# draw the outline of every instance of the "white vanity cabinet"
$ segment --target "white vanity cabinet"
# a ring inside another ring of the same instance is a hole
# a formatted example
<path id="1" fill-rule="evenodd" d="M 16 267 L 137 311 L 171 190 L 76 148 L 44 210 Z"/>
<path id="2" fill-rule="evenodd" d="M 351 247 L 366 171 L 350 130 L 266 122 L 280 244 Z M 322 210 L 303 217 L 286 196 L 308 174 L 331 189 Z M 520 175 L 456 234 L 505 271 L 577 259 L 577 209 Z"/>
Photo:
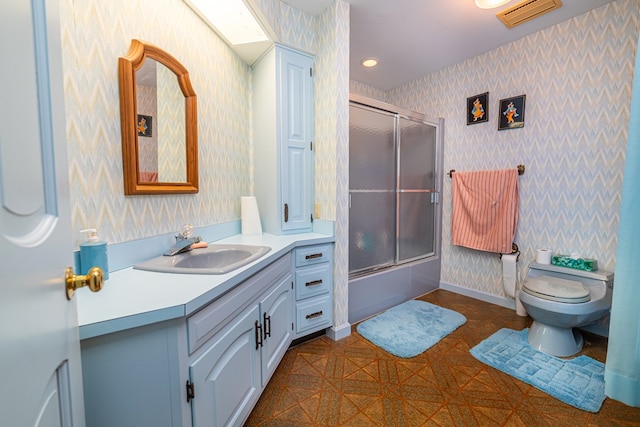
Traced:
<path id="1" fill-rule="evenodd" d="M 296 329 L 294 339 L 305 336 L 331 326 L 333 322 L 333 244 L 323 244 L 297 248 L 294 252 L 293 263 L 295 295 L 295 303 L 294 312 Z"/>
<path id="2" fill-rule="evenodd" d="M 244 286 L 244 293 L 231 299 L 246 298 L 247 294 L 266 289 L 257 300 L 252 301 L 220 329 L 230 308 L 229 301 L 216 302 L 188 319 L 189 343 L 198 346 L 200 336 L 207 336 L 210 331 L 209 325 L 219 330 L 190 356 L 190 382 L 193 386 L 192 414 L 194 426 L 226 426 L 241 425 L 245 421 L 292 340 L 291 303 L 292 299 L 290 260 L 288 256 L 282 258 Z"/>
<path id="3" fill-rule="evenodd" d="M 314 128 L 313 99 L 313 57 L 277 44 L 253 66 L 253 121 L 255 193 L 260 211 L 263 231 L 274 234 L 285 234 L 312 231 L 313 198 L 313 134 Z"/>
<path id="4" fill-rule="evenodd" d="M 81 342 L 87 425 L 94 427 L 186 426 L 208 426 L 241 425 L 245 421 L 275 369 L 291 343 L 295 327 L 292 318 L 293 294 L 291 253 L 289 252 L 190 316 L 86 339 Z"/>

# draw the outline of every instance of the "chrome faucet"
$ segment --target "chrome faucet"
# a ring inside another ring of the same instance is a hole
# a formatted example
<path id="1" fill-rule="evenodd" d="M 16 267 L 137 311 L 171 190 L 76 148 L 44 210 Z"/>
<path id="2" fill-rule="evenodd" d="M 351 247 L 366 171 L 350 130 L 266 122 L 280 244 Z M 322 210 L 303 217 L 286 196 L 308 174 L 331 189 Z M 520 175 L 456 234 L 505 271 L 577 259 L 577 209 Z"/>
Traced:
<path id="1" fill-rule="evenodd" d="M 192 245 L 195 243 L 201 242 L 202 240 L 200 236 L 188 237 L 193 231 L 193 226 L 187 224 L 180 233 L 175 235 L 176 243 L 168 250 L 162 255 L 167 256 L 174 256 L 184 252 L 190 251 L 192 249 Z"/>

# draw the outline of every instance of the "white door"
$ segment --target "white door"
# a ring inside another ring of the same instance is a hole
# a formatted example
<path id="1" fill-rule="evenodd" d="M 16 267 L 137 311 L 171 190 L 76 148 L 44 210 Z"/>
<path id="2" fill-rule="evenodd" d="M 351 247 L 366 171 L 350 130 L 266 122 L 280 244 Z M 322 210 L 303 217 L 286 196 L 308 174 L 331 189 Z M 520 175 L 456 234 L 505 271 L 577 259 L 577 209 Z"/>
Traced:
<path id="1" fill-rule="evenodd" d="M 12 0 L 0 2 L 0 167 L 0 426 L 84 426 L 79 340 L 75 300 L 67 300 L 64 288 L 65 268 L 73 263 L 65 132 L 65 126 L 58 0 Z"/>

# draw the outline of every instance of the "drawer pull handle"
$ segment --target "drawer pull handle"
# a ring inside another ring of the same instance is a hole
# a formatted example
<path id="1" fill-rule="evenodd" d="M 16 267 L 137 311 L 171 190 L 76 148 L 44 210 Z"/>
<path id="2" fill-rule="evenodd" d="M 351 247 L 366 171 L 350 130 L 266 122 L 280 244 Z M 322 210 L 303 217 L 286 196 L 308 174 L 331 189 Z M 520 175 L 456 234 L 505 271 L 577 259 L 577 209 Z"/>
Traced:
<path id="1" fill-rule="evenodd" d="M 311 286 L 320 285 L 324 282 L 323 281 L 321 278 L 320 280 L 316 280 L 304 283 L 306 284 L 304 285 L 308 287 Z"/>
<path id="2" fill-rule="evenodd" d="M 321 253 L 317 253 L 313 254 L 307 255 L 305 257 L 306 260 L 320 258 L 324 255 Z"/>
<path id="3" fill-rule="evenodd" d="M 306 315 L 306 319 L 312 319 L 323 315 L 323 310 Z"/>

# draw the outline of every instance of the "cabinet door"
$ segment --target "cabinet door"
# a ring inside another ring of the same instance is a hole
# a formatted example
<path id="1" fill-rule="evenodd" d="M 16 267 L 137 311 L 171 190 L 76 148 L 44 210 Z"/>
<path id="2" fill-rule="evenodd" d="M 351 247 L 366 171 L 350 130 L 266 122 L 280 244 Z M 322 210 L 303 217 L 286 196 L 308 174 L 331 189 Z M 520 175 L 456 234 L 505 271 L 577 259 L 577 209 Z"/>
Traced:
<path id="1" fill-rule="evenodd" d="M 292 278 L 290 274 L 279 283 L 279 285 L 271 292 L 260 302 L 261 316 L 265 338 L 261 356 L 262 364 L 262 386 L 266 384 L 275 370 L 291 342 L 293 333 L 292 326 L 292 305 L 293 301 L 292 296 Z"/>
<path id="2" fill-rule="evenodd" d="M 283 211 L 281 227 L 283 232 L 302 231 L 311 231 L 311 221 L 313 198 L 313 152 L 312 148 L 313 138 L 313 86 L 312 75 L 313 59 L 306 55 L 283 48 L 279 48 L 276 52 L 280 93 L 280 106 L 279 135 L 281 151 L 281 188 Z"/>
<path id="3" fill-rule="evenodd" d="M 260 395 L 261 387 L 259 351 L 256 347 L 256 322 L 259 317 L 259 308 L 257 304 L 250 307 L 227 327 L 212 338 L 212 344 L 206 352 L 190 365 L 190 376 L 194 385 L 195 397 L 192 403 L 193 427 L 239 425 L 245 420 Z"/>

